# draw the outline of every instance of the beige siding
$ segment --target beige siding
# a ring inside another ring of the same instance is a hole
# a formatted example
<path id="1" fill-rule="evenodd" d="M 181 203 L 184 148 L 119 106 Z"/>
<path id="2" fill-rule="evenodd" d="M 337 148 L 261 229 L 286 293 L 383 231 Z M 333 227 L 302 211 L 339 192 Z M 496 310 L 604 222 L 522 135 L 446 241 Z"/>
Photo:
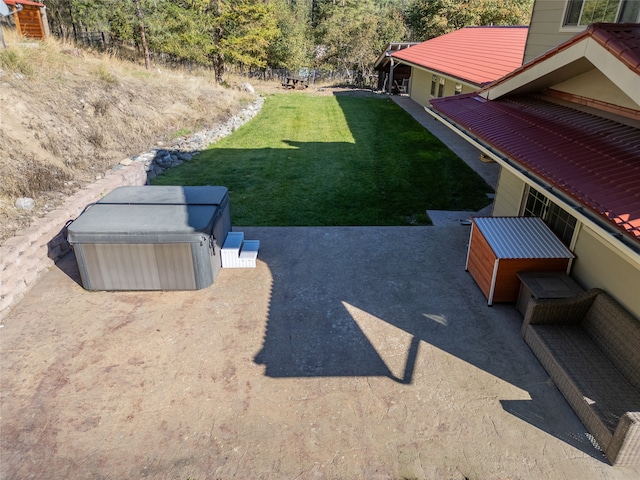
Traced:
<path id="1" fill-rule="evenodd" d="M 418 103 L 427 107 L 432 97 L 431 92 L 432 75 L 437 75 L 439 81 L 444 78 L 445 82 L 443 88 L 442 97 L 455 95 L 455 90 L 457 83 L 462 85 L 462 93 L 469 93 L 479 90 L 476 86 L 471 84 L 465 83 L 453 78 L 444 76 L 435 72 L 423 69 L 412 67 L 412 72 L 410 86 L 410 97 Z M 435 97 L 438 96 L 439 83 L 436 87 Z"/>
<path id="2" fill-rule="evenodd" d="M 637 108 L 640 106 L 619 88 L 599 70 L 595 68 L 591 70 L 552 87 L 553 89 L 568 93 L 585 97 L 628 108 Z"/>
<path id="3" fill-rule="evenodd" d="M 492 215 L 495 216 L 518 216 L 520 212 L 520 207 L 524 193 L 525 183 L 510 171 L 502 167 L 500 171 Z"/>
<path id="4" fill-rule="evenodd" d="M 574 252 L 577 257 L 573 265 L 572 276 L 586 288 L 598 287 L 608 292 L 636 316 L 640 320 L 640 268 L 612 248 L 609 244 L 598 237 L 593 230 L 583 225 L 579 233 Z"/>
<path id="5" fill-rule="evenodd" d="M 526 43 L 523 64 L 530 61 L 561 43 L 569 39 L 582 29 L 576 28 L 566 29 L 562 27 L 562 23 L 566 4 L 566 0 L 546 0 L 542 1 L 538 0 L 534 4 L 531 22 Z"/>
<path id="6" fill-rule="evenodd" d="M 462 94 L 474 92 L 478 90 L 478 88 L 472 85 L 467 84 L 463 83 L 462 86 Z"/>
<path id="7" fill-rule="evenodd" d="M 430 92 L 432 74 L 424 70 L 416 68 L 412 68 L 412 72 L 410 86 L 410 97 L 420 105 L 427 106 L 431 97 Z"/>

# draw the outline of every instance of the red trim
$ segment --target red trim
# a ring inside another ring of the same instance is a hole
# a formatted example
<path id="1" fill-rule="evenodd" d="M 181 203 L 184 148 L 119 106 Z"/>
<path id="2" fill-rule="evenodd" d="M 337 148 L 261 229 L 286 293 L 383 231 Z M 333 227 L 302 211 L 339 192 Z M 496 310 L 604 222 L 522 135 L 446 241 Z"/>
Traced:
<path id="1" fill-rule="evenodd" d="M 636 120 L 640 120 L 640 111 L 595 99 L 587 97 L 552 89 L 548 89 L 543 92 L 545 96 L 556 98 L 578 104 L 591 107 L 603 111 L 615 114 Z"/>
<path id="2" fill-rule="evenodd" d="M 30 6 L 45 7 L 45 5 L 43 4 L 27 0 L 4 0 L 4 1 L 7 5 L 11 5 L 14 6 L 17 4 L 25 5 L 26 6 Z"/>

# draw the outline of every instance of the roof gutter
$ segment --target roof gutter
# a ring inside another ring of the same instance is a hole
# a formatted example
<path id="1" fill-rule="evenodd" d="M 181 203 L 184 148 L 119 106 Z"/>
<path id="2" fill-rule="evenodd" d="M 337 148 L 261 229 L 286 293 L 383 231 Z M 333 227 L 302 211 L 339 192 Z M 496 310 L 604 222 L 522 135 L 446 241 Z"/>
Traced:
<path id="1" fill-rule="evenodd" d="M 479 89 L 492 83 L 492 82 L 477 83 L 442 71 L 421 65 L 413 63 L 397 57 L 393 55 L 390 56 L 395 59 L 398 64 L 402 64 L 425 71 L 425 72 L 438 74 L 452 79 L 456 81 L 462 82 Z"/>
<path id="2" fill-rule="evenodd" d="M 553 195 L 574 216 L 582 222 L 594 227 L 594 231 L 604 240 L 620 250 L 627 257 L 636 264 L 640 265 L 640 246 L 629 237 L 616 229 L 610 224 L 569 196 L 539 176 L 528 170 L 503 154 L 479 138 L 475 136 L 450 119 L 429 107 L 424 107 L 429 114 L 452 130 L 502 166 L 508 167 L 523 181 L 533 183 L 541 189 Z"/>

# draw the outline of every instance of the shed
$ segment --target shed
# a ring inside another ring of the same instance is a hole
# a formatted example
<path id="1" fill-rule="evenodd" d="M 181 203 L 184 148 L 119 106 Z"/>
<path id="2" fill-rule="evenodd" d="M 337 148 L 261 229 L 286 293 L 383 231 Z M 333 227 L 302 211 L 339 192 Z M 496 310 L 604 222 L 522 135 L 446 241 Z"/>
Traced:
<path id="1" fill-rule="evenodd" d="M 47 37 L 49 32 L 46 14 L 46 5 L 28 0 L 4 0 L 13 12 L 17 12 L 11 16 L 15 24 L 18 33 L 24 37 L 36 39 L 43 39 Z M 18 11 L 18 4 L 23 8 Z"/>
<path id="2" fill-rule="evenodd" d="M 555 271 L 568 272 L 574 255 L 559 239 L 539 217 L 474 217 L 472 221 L 472 225 L 465 269 L 470 273 L 488 300 L 488 306 L 495 302 L 513 302 L 517 300 L 521 283 L 517 276 L 517 272 L 532 271 Z"/>

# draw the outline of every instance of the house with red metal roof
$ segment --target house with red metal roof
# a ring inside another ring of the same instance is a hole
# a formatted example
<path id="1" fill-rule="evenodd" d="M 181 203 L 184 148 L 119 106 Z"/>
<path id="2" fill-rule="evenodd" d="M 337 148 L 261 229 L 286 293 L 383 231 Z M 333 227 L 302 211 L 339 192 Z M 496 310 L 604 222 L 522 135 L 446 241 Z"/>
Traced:
<path id="1" fill-rule="evenodd" d="M 432 100 L 428 112 L 461 135 L 501 166 L 492 216 L 539 216 L 576 255 L 570 274 L 585 288 L 599 287 L 607 291 L 636 316 L 640 318 L 640 24 L 599 23 L 591 25 L 573 37 L 476 92 Z"/>
<path id="2" fill-rule="evenodd" d="M 483 86 L 496 80 L 519 67 L 522 63 L 528 28 L 523 26 L 483 26 L 479 27 L 466 27 L 401 50 L 391 53 L 391 58 L 398 64 L 411 66 L 411 74 L 408 87 L 408 92 L 412 99 L 425 106 L 434 98 L 476 91 Z"/>

